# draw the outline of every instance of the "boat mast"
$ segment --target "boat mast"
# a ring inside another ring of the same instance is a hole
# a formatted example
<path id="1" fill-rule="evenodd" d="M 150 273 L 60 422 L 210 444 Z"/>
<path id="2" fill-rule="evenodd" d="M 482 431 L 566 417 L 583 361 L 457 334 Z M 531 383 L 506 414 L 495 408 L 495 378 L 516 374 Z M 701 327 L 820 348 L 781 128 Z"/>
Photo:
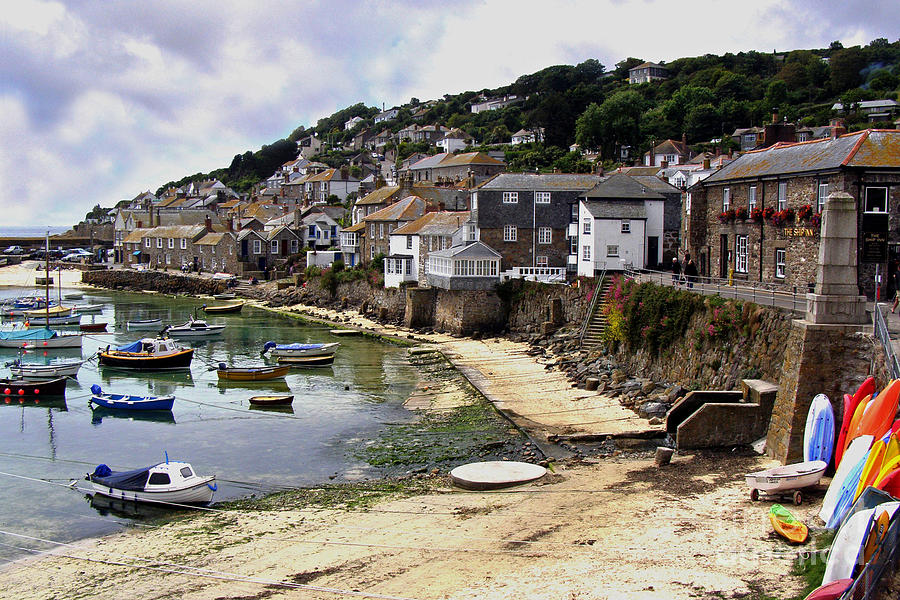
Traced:
<path id="1" fill-rule="evenodd" d="M 49 262 L 50 258 L 49 249 L 49 228 L 47 231 L 45 243 L 45 314 L 46 316 L 45 327 L 49 329 L 50 320 L 49 319 L 50 315 L 49 310 Z"/>

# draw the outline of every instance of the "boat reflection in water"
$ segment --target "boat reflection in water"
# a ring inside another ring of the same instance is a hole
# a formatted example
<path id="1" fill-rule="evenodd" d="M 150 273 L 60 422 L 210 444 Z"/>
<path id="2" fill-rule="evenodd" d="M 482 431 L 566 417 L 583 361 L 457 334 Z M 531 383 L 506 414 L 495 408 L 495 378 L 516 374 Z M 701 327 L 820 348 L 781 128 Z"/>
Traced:
<path id="1" fill-rule="evenodd" d="M 137 411 L 122 411 L 98 406 L 93 408 L 92 413 L 91 423 L 96 426 L 101 424 L 104 418 L 109 418 L 126 420 L 131 421 L 145 421 L 169 424 L 175 424 L 176 422 L 174 415 L 171 410 Z"/>
<path id="2" fill-rule="evenodd" d="M 84 498 L 90 505 L 94 509 L 102 516 L 112 516 L 137 520 L 150 520 L 162 518 L 170 518 L 181 509 L 174 506 L 157 506 L 153 504 L 112 498 L 99 494 L 85 494 Z"/>

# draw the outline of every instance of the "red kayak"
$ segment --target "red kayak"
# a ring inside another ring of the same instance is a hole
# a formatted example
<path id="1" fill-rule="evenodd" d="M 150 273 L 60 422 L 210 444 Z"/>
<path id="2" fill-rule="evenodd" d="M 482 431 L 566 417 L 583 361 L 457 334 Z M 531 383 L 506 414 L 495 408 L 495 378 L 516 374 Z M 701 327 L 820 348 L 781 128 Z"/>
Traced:
<path id="1" fill-rule="evenodd" d="M 835 469 L 839 465 L 845 449 L 850 440 L 846 440 L 853 415 L 860 402 L 867 396 L 873 395 L 875 391 L 875 381 L 873 377 L 868 377 L 860 386 L 853 396 L 845 395 L 844 399 L 842 419 L 842 423 L 835 449 Z"/>
<path id="2" fill-rule="evenodd" d="M 807 596 L 805 600 L 836 600 L 842 596 L 844 592 L 848 589 L 853 582 L 853 579 L 846 578 L 836 580 L 822 586 L 814 590 Z"/>

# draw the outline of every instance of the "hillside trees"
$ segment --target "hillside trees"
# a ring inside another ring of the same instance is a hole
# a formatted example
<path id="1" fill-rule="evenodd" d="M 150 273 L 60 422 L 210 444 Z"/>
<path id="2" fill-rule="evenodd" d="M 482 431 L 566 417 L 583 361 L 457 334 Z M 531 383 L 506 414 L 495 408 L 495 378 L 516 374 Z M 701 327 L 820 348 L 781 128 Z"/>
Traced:
<path id="1" fill-rule="evenodd" d="M 640 126 L 644 103 L 642 96 L 635 91 L 626 89 L 613 94 L 600 105 L 593 103 L 579 116 L 576 126 L 576 142 L 584 148 L 601 150 L 601 155 L 608 158 L 616 155 L 617 148 L 624 145 L 637 147 L 640 139 Z"/>

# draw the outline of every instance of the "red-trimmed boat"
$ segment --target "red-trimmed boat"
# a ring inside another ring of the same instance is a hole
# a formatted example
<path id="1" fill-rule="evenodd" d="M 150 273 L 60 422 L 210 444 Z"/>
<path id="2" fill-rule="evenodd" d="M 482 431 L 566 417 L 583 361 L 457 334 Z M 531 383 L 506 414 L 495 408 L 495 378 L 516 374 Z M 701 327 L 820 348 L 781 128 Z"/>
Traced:
<path id="1" fill-rule="evenodd" d="M 0 395 L 5 397 L 16 396 L 25 396 L 29 397 L 44 396 L 64 396 L 67 380 L 66 376 L 61 378 L 42 381 L 30 381 L 22 379 L 0 379 Z"/>
<path id="2" fill-rule="evenodd" d="M 194 352 L 193 348 L 178 346 L 173 339 L 165 337 L 145 338 L 128 345 L 113 349 L 109 347 L 98 352 L 100 366 L 113 367 L 136 370 L 180 370 L 189 369 Z"/>

